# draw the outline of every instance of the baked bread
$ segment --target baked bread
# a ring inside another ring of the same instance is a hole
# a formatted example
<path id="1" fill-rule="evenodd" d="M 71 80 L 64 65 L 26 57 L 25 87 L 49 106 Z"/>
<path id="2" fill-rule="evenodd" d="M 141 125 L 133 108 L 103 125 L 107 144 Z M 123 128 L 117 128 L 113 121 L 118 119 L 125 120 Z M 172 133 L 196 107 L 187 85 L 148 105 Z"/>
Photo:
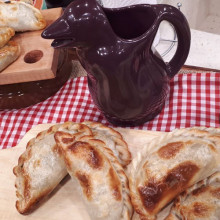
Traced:
<path id="1" fill-rule="evenodd" d="M 3 70 L 12 63 L 19 57 L 20 53 L 20 47 L 17 43 L 13 41 L 9 41 L 4 47 L 0 48 L 0 73 Z"/>
<path id="2" fill-rule="evenodd" d="M 198 137 L 177 135 L 178 130 L 164 135 L 153 141 L 141 151 L 132 162 L 129 180 L 129 184 L 131 192 L 132 203 L 136 212 L 138 213 L 141 219 L 147 220 L 156 219 L 158 212 L 177 196 L 188 188 L 219 170 L 220 162 L 219 164 L 220 158 L 219 149 L 218 145 L 214 142 L 207 140 Z"/>
<path id="3" fill-rule="evenodd" d="M 207 179 L 200 182 L 192 187 L 188 189 L 177 198 L 174 203 L 171 209 L 169 216 L 164 220 L 185 220 L 183 219 L 192 220 L 216 220 L 220 219 L 220 173 L 218 172 Z"/>
<path id="4" fill-rule="evenodd" d="M 10 1 L 6 3 L 0 1 L 0 12 L 1 16 L 0 23 L 0 27 L 10 27 L 14 29 L 16 31 L 27 31 L 40 30 L 46 27 L 46 22 L 40 11 L 38 9 L 31 5 L 21 1 Z"/>
<path id="5" fill-rule="evenodd" d="M 97 139 L 102 140 L 113 152 L 116 157 L 117 157 L 119 161 L 123 166 L 127 166 L 131 161 L 131 154 L 128 148 L 127 144 L 124 140 L 121 134 L 115 130 L 100 123 L 96 122 L 87 121 L 82 123 L 86 125 L 92 130 L 93 136 Z"/>
<path id="6" fill-rule="evenodd" d="M 53 190 L 59 183 L 67 174 L 64 162 L 59 155 L 54 137 L 55 132 L 59 131 L 63 131 L 75 134 L 79 137 L 83 135 L 92 135 L 91 130 L 85 125 L 69 122 L 62 125 L 57 125 L 53 126 L 47 130 L 39 133 L 36 137 L 29 141 L 27 145 L 26 151 L 19 157 L 18 164 L 13 170 L 13 171 L 16 176 L 16 181 L 15 185 L 17 189 L 16 194 L 18 199 L 16 202 L 16 206 L 17 210 L 21 213 L 27 213 L 31 211 L 38 203 L 40 201 L 53 191 Z"/>
<path id="7" fill-rule="evenodd" d="M 72 183 L 79 193 L 84 202 L 91 219 L 94 220 L 129 220 L 132 215 L 132 208 L 130 200 L 128 184 L 128 180 L 122 167 L 118 160 L 111 150 L 101 140 L 93 139 L 90 137 L 81 137 L 78 141 L 73 143 L 65 141 L 67 139 L 58 133 L 55 133 L 55 139 L 63 157 L 68 171 L 73 181 Z"/>
<path id="8" fill-rule="evenodd" d="M 0 27 L 0 48 L 6 45 L 6 44 L 11 38 L 12 37 L 14 36 L 15 32 L 12 28 L 6 27 Z"/>

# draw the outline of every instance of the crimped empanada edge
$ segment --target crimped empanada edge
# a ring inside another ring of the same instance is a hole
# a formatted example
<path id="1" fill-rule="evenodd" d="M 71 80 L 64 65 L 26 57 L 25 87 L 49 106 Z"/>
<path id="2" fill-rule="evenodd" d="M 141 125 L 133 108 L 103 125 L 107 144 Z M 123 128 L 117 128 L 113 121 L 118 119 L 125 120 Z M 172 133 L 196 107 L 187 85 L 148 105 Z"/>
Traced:
<path id="1" fill-rule="evenodd" d="M 48 129 L 38 133 L 36 137 L 31 139 L 28 143 L 27 143 L 25 152 L 21 154 L 18 160 L 18 165 L 13 168 L 13 172 L 16 177 L 15 188 L 16 186 L 16 195 L 18 199 L 16 202 L 16 207 L 18 211 L 22 214 L 30 212 L 38 202 L 40 199 L 38 198 L 29 200 L 26 204 L 26 200 L 30 197 L 30 190 L 29 192 L 30 184 L 30 176 L 26 173 L 25 173 L 23 169 L 23 165 L 31 156 L 32 147 L 35 143 L 39 141 L 48 135 L 57 131 L 60 126 L 61 125 L 53 125 Z M 41 200 L 45 196 L 41 195 L 40 195 Z M 21 186 L 17 185 L 21 183 Z M 42 194 L 46 195 L 46 192 Z M 22 179 L 19 181 L 20 177 Z M 52 188 L 51 191 L 53 190 Z"/>
<path id="2" fill-rule="evenodd" d="M 122 185 L 122 189 L 123 201 L 124 205 L 122 215 L 121 220 L 128 220 L 132 217 L 133 213 L 133 207 L 132 207 L 130 194 L 129 183 L 128 178 L 122 166 L 115 155 L 114 154 L 112 150 L 108 148 L 106 144 L 103 142 L 105 146 L 104 149 L 105 149 L 104 154 L 106 153 L 107 158 L 110 160 L 112 165 L 116 171 L 121 181 Z M 94 140 L 96 140 L 95 138 Z"/>
<path id="3" fill-rule="evenodd" d="M 107 133 L 109 133 L 111 137 L 114 141 L 116 145 L 116 150 L 118 151 L 120 160 L 123 167 L 127 166 L 131 162 L 132 158 L 131 153 L 129 150 L 128 145 L 121 134 L 119 132 L 112 128 L 104 125 L 102 123 L 96 122 L 86 121 L 82 123 L 93 129 L 102 130 L 109 132 Z"/>

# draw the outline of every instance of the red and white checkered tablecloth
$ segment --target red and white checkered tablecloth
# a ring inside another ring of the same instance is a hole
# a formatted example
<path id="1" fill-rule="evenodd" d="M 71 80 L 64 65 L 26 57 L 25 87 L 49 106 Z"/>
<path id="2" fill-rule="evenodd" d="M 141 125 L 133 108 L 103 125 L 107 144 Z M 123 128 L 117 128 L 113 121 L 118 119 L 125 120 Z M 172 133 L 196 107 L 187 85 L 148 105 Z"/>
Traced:
<path id="1" fill-rule="evenodd" d="M 85 120 L 98 121 L 108 125 L 109 124 L 93 103 L 88 90 L 86 76 L 73 79 L 69 79 L 67 83 L 52 97 L 43 102 L 27 108 L 19 110 L 4 111 L 0 112 L 0 149 L 10 148 L 16 146 L 25 133 L 37 124 L 48 123 L 61 123 L 67 121 L 73 121 L 80 122 Z M 176 128 L 196 126 L 219 127 L 220 103 L 220 73 L 199 73 L 197 74 L 182 74 L 176 75 L 170 83 L 170 94 L 166 102 L 165 107 L 161 113 L 153 120 L 144 124 L 143 126 L 135 127 L 137 129 L 145 129 L 157 131 L 170 131 Z"/>

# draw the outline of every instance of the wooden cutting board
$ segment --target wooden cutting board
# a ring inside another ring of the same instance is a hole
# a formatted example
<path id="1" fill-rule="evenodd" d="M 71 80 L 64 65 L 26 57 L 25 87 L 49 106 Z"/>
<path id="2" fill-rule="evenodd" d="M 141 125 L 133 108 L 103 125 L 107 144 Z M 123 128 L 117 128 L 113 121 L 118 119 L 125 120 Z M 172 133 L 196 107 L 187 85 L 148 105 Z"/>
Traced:
<path id="1" fill-rule="evenodd" d="M 0 73 L 0 85 L 11 84 L 25 82 L 42 80 L 54 78 L 56 75 L 57 66 L 58 62 L 59 50 L 54 50 L 51 46 L 52 40 L 46 40 L 41 37 L 42 30 L 37 31 L 33 31 L 29 32 L 17 33 L 15 35 L 11 40 L 16 41 L 20 45 L 21 49 L 21 53 L 18 59 L 13 63 L 1 72 Z M 57 8 L 51 9 L 41 11 L 47 23 L 47 27 L 49 25 L 58 18 L 59 18 L 62 13 L 62 8 Z"/>
<path id="2" fill-rule="evenodd" d="M 75 192 L 75 189 L 72 187 L 70 177 L 66 177 L 59 185 L 56 189 L 41 206 L 32 213 L 28 215 L 22 215 L 18 213 L 15 207 L 15 203 L 16 199 L 14 183 L 15 183 L 15 177 L 13 173 L 13 167 L 17 165 L 18 158 L 25 150 L 26 145 L 28 141 L 32 138 L 36 136 L 40 131 L 48 129 L 52 124 L 45 124 L 43 125 L 39 125 L 33 128 L 27 133 L 16 147 L 10 149 L 4 150 L 0 150 L 0 219 L 9 220 L 22 220 L 26 219 L 31 220 L 58 220 L 62 219 L 69 220 L 88 220 L 90 219 L 80 199 Z M 145 144 L 149 142 L 154 138 L 160 136 L 163 132 L 144 131 L 118 128 L 117 130 L 122 134 L 128 145 L 133 157 L 140 151 Z"/>

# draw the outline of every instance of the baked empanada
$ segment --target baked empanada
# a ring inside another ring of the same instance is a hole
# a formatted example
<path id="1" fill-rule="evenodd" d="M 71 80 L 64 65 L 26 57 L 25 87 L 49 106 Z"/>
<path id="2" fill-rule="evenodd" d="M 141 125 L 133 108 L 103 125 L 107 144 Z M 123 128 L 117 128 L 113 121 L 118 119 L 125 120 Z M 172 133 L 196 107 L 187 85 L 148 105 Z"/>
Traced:
<path id="1" fill-rule="evenodd" d="M 20 53 L 20 47 L 17 43 L 13 41 L 9 41 L 4 47 L 0 48 L 0 73 L 3 70 L 12 63 L 19 57 Z"/>
<path id="2" fill-rule="evenodd" d="M 27 145 L 26 151 L 19 157 L 18 164 L 13 170 L 13 171 L 16 176 L 16 181 L 15 185 L 17 189 L 16 194 L 18 199 L 16 202 L 16 206 L 17 210 L 21 213 L 26 213 L 31 211 L 36 205 L 40 201 L 50 193 L 59 183 L 67 174 L 64 162 L 59 155 L 54 137 L 55 132 L 59 131 L 63 131 L 75 134 L 79 137 L 85 135 L 92 135 L 91 131 L 86 125 L 68 122 L 61 125 L 57 125 L 53 126 L 49 129 L 38 134 L 37 137 L 32 139 Z"/>
<path id="3" fill-rule="evenodd" d="M 18 0 L 24 2 L 31 5 L 35 5 L 34 4 L 33 0 Z"/>
<path id="4" fill-rule="evenodd" d="M 186 220 L 184 219 L 191 220 L 220 220 L 220 173 L 218 172 L 207 179 L 200 182 L 192 187 L 188 189 L 177 198 L 174 203 L 169 216 L 165 220 Z"/>
<path id="5" fill-rule="evenodd" d="M 156 139 L 143 149 L 132 162 L 129 180 L 129 184 L 131 192 L 132 203 L 136 212 L 140 215 L 140 219 L 146 219 L 148 220 L 155 219 L 159 211 L 164 207 L 173 199 L 182 192 L 196 183 L 206 178 L 220 169 L 220 159 L 219 148 L 214 142 L 200 138 L 188 136 L 175 135 L 175 132 L 171 132 L 160 137 L 161 138 Z"/>
<path id="6" fill-rule="evenodd" d="M 0 27 L 10 27 L 14 29 L 16 31 L 27 31 L 40 30 L 46 27 L 46 22 L 40 11 L 38 9 L 31 5 L 21 1 L 11 1 L 6 3 L 0 2 L 0 12 L 1 16 L 0 23 Z"/>
<path id="7" fill-rule="evenodd" d="M 0 48 L 6 45 L 6 43 L 10 40 L 13 35 L 14 37 L 15 32 L 12 28 L 6 27 L 0 27 Z"/>
<path id="8" fill-rule="evenodd" d="M 96 138 L 100 138 L 114 148 L 115 146 L 115 153 L 121 160 L 123 165 L 127 164 L 130 160 L 130 153 L 126 144 L 120 134 L 113 129 L 109 129 L 105 126 L 98 123 L 93 123 L 100 128 L 100 125 L 103 129 L 103 131 L 94 128 L 90 129 L 86 124 L 90 125 L 89 122 L 84 124 L 69 122 L 67 122 L 62 125 L 56 125 L 50 128 L 50 129 L 39 134 L 36 138 L 29 142 L 26 150 L 23 155 L 19 158 L 18 165 L 14 170 L 14 172 L 17 177 L 16 181 L 18 196 L 18 200 L 16 204 L 17 209 L 21 213 L 26 213 L 30 211 L 35 205 L 39 201 L 43 198 L 47 196 L 59 183 L 67 174 L 67 171 L 63 162 L 60 158 L 58 149 L 56 147 L 56 143 L 54 138 L 54 134 L 60 135 L 66 142 L 72 144 L 80 138 L 84 136 Z M 37 175 L 42 177 L 37 180 L 37 189 L 35 190 L 36 187 L 34 182 L 34 178 L 28 178 L 32 180 L 29 184 L 31 186 L 29 190 L 30 192 L 27 198 L 24 187 L 24 182 L 27 175 L 37 176 Z M 46 164 L 41 162 L 41 166 L 35 166 L 36 161 L 46 160 Z M 50 180 L 50 183 L 47 181 Z M 44 172 L 46 169 L 46 173 Z"/>
<path id="9" fill-rule="evenodd" d="M 129 194 L 128 181 L 121 164 L 111 150 L 101 140 L 89 139 L 93 137 L 82 137 L 79 141 L 72 143 L 66 142 L 64 137 L 56 132 L 55 137 L 56 141 L 66 165 L 68 172 L 72 178 L 74 186 L 77 190 L 83 200 L 91 219 L 96 220 L 129 220 L 132 215 L 132 208 Z"/>
<path id="10" fill-rule="evenodd" d="M 128 165 L 131 161 L 131 154 L 129 150 L 128 149 L 127 143 L 124 140 L 121 134 L 115 130 L 100 123 L 96 122 L 86 121 L 87 122 L 83 122 L 83 124 L 87 125 L 92 131 L 94 137 L 101 140 L 112 150 L 114 154 L 118 159 L 120 163 L 124 166 Z"/>
<path id="11" fill-rule="evenodd" d="M 213 142 L 220 147 L 220 128 L 215 128 L 209 127 L 211 128 L 201 127 L 193 127 L 189 128 L 184 128 L 176 130 L 175 131 L 175 135 L 178 136 L 178 135 L 185 136 L 192 136 L 202 138 L 208 139 Z"/>

